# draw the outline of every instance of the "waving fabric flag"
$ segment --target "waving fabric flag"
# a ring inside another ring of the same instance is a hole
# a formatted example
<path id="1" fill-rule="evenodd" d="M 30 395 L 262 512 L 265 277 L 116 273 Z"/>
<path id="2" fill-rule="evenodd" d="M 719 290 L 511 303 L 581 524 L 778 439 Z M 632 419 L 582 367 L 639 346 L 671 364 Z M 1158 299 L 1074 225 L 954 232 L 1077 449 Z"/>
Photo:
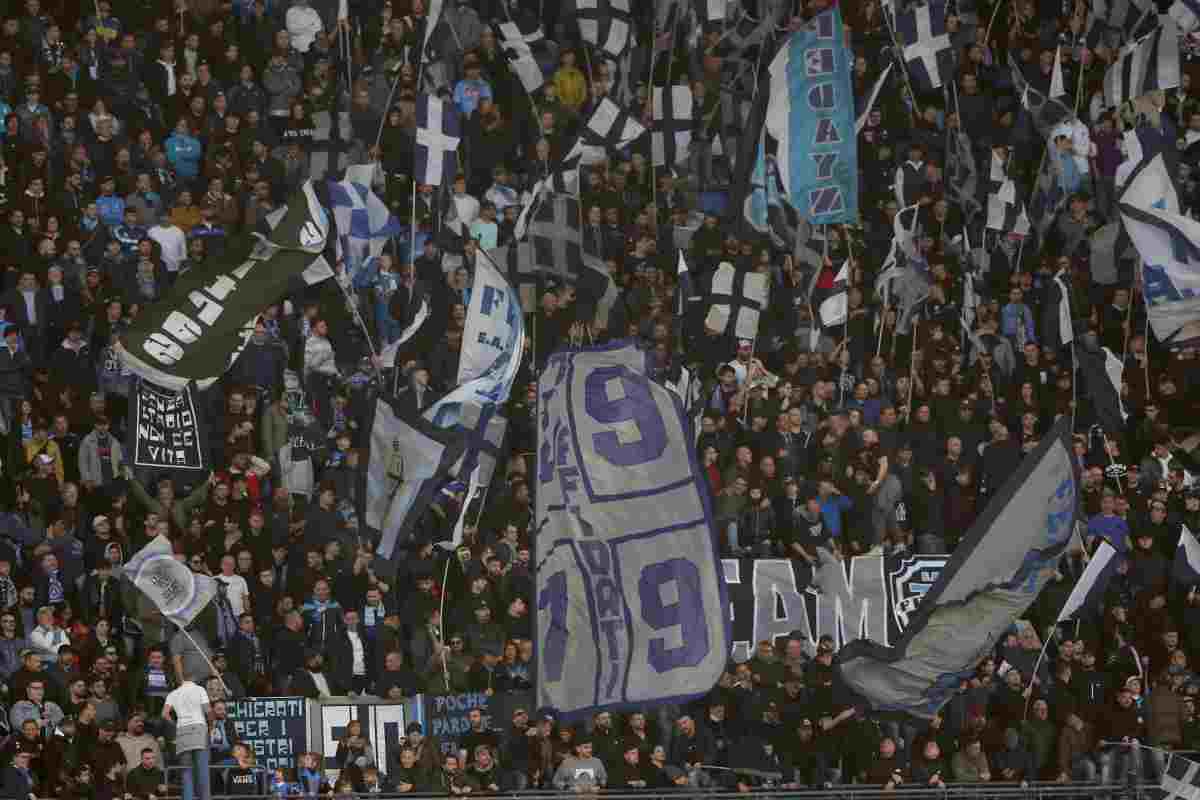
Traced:
<path id="1" fill-rule="evenodd" d="M 822 325 L 828 327 L 840 325 L 846 322 L 848 313 L 848 287 L 850 262 L 846 261 L 837 274 L 834 281 L 833 293 L 822 302 L 819 308 L 819 313 Z"/>
<path id="2" fill-rule="evenodd" d="M 911 80 L 921 89 L 937 89 L 942 87 L 944 79 L 952 80 L 954 51 L 946 26 L 946 2 L 932 2 L 897 15 L 895 19 L 896 30 L 904 42 L 903 54 Z"/>
<path id="3" fill-rule="evenodd" d="M 770 96 L 766 111 L 766 132 L 776 140 L 776 164 L 783 188 L 794 206 L 813 224 L 844 224 L 858 221 L 858 175 L 853 92 L 851 82 L 852 55 L 847 48 L 839 7 L 817 15 L 809 24 L 792 35 L 770 64 Z"/>
<path id="4" fill-rule="evenodd" d="M 1200 543 L 1186 525 L 1181 525 L 1181 534 L 1172 569 L 1172 578 L 1176 583 L 1186 586 L 1194 586 L 1200 583 Z"/>
<path id="5" fill-rule="evenodd" d="M 1134 100 L 1156 90 L 1163 90 L 1178 87 L 1180 83 L 1180 60 L 1178 27 L 1170 16 L 1163 16 L 1157 29 L 1123 51 L 1105 73 L 1104 82 L 1104 94 L 1107 104 L 1112 107 Z"/>
<path id="6" fill-rule="evenodd" d="M 1120 393 L 1124 364 L 1109 348 L 1097 346 L 1093 337 L 1082 337 L 1082 342 L 1075 351 L 1079 371 L 1082 375 L 1087 398 L 1096 416 L 1098 424 L 1110 435 L 1117 436 L 1123 432 L 1128 418 Z"/>
<path id="7" fill-rule="evenodd" d="M 452 179 L 457 170 L 457 162 L 454 157 L 461 141 L 461 129 L 457 108 L 435 95 L 422 93 L 418 97 L 416 110 L 417 124 L 415 159 L 415 175 L 417 182 L 438 186 L 448 178 Z"/>
<path id="8" fill-rule="evenodd" d="M 608 708 L 685 702 L 708 693 L 719 678 L 730 653 L 728 599 L 716 550 L 715 531 L 703 479 L 680 404 L 671 391 L 649 380 L 648 355 L 629 342 L 582 350 L 562 350 L 552 356 L 539 381 L 540 440 L 558 456 L 541 460 L 536 511 L 537 705 L 554 708 L 569 721 Z"/>
<path id="9" fill-rule="evenodd" d="M 532 48 L 535 44 L 544 42 L 545 38 L 541 26 L 535 23 L 523 28 L 516 22 L 504 22 L 496 25 L 496 31 L 500 46 L 508 57 L 510 69 L 517 76 L 527 93 L 531 94 L 539 89 L 544 83 L 545 79 L 540 66 L 533 55 Z"/>
<path id="10" fill-rule="evenodd" d="M 630 0 L 573 0 L 576 21 L 583 41 L 599 47 L 614 57 L 619 57 L 630 44 L 632 38 Z"/>
<path id="11" fill-rule="evenodd" d="M 145 308 L 115 348 L 125 367 L 166 390 L 182 391 L 193 380 L 200 391 L 215 383 L 236 359 L 254 331 L 254 324 L 263 308 L 281 299 L 297 277 L 310 286 L 333 275 L 324 255 L 330 222 L 309 181 L 289 197 L 288 204 L 267 218 L 272 229 L 269 235 L 249 237 L 241 244 L 233 244 L 218 261 L 202 270 L 192 270 L 181 276 L 169 295 Z"/>
<path id="12" fill-rule="evenodd" d="M 595 108 L 581 132 L 580 137 L 564 158 L 564 164 L 570 164 L 577 160 L 584 165 L 594 164 L 602 161 L 611 153 L 619 151 L 630 145 L 645 133 L 645 127 L 630 113 L 605 96 Z"/>
<path id="13" fill-rule="evenodd" d="M 1179 197 L 1163 155 L 1159 153 L 1142 162 L 1129 177 L 1119 203 L 1122 221 L 1142 260 L 1144 294 L 1149 323 L 1159 341 L 1180 344 L 1200 338 L 1200 244 L 1200 224 L 1180 213 Z"/>
<path id="14" fill-rule="evenodd" d="M 367 258 L 378 257 L 391 237 L 401 234 L 401 225 L 383 202 L 371 189 L 372 180 L 376 164 L 349 166 L 342 181 L 328 184 L 330 203 L 338 233 L 347 262 L 351 266 L 350 273 L 354 274 Z"/>
<path id="15" fill-rule="evenodd" d="M 652 89 L 652 128 L 651 141 L 652 161 L 654 166 L 673 166 L 687 159 L 691 141 L 693 121 L 693 97 L 689 86 L 676 84 L 668 87 L 657 86 Z"/>
<path id="16" fill-rule="evenodd" d="M 706 328 L 719 332 L 733 335 L 738 338 L 755 339 L 758 333 L 760 317 L 767 307 L 769 295 L 769 275 L 738 270 L 727 262 L 722 262 L 714 272 L 706 278 L 706 294 L 705 301 L 708 307 L 704 322 Z"/>
<path id="17" fill-rule="evenodd" d="M 1024 236 L 1029 234 L 1030 227 L 1024 204 L 1018 201 L 1015 183 L 1007 174 L 1007 152 L 993 149 L 991 157 L 991 164 L 988 183 L 987 208 L 987 229 Z"/>
<path id="18" fill-rule="evenodd" d="M 985 508 L 923 599 L 896 647 L 888 648 L 861 638 L 844 647 L 837 668 L 845 684 L 879 710 L 898 711 L 929 719 L 958 692 L 960 683 L 973 675 L 980 660 L 994 649 L 1006 630 L 1027 610 L 1053 576 L 1073 534 L 1077 502 L 1077 478 L 1074 472 L 1069 419 L 1061 420 Z"/>
<path id="19" fill-rule="evenodd" d="M 1169 9 L 1168 14 L 1176 23 L 1181 34 L 1186 34 L 1190 33 L 1200 26 L 1200 2 L 1196 0 L 1176 0 Z"/>
<path id="20" fill-rule="evenodd" d="M 1124 557 L 1108 541 L 1102 541 L 1097 548 L 1061 610 L 1057 618 L 1057 622 L 1062 622 L 1072 618 L 1082 610 L 1089 610 L 1099 608 L 1109 581 Z"/>
<path id="21" fill-rule="evenodd" d="M 360 521 L 380 539 L 376 551 L 378 568 L 389 574 L 395 571 L 405 549 L 419 535 L 419 523 L 451 468 L 466 448 L 466 434 L 456 431 L 437 427 L 422 417 L 410 414 L 399 399 L 381 395 L 376 401 L 369 430 L 368 465 L 362 476 Z"/>
<path id="22" fill-rule="evenodd" d="M 480 249 L 476 255 L 471 296 L 463 333 L 457 383 L 463 385 L 497 368 L 506 394 L 511 390 L 524 348 L 524 318 L 518 293 L 508 282 L 490 257 Z"/>
<path id="23" fill-rule="evenodd" d="M 124 575 L 144 594 L 152 601 L 163 616 L 181 628 L 187 628 L 208 605 L 217 593 L 216 582 L 212 577 L 195 573 L 183 562 L 176 559 L 170 542 L 165 536 L 159 535 L 134 555 L 123 568 Z"/>

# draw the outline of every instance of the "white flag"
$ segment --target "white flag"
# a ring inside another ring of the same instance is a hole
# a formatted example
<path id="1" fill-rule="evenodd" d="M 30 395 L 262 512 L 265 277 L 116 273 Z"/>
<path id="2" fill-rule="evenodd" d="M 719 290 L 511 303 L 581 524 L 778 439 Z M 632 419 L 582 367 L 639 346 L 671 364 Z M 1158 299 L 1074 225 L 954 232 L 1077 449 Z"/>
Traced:
<path id="1" fill-rule="evenodd" d="M 159 535 L 138 552 L 123 568 L 126 575 L 132 583 L 154 602 L 162 615 L 180 627 L 187 627 L 204 609 L 217 593 L 216 583 L 212 577 L 195 573 L 183 562 L 176 559 L 171 543 L 165 536 Z"/>

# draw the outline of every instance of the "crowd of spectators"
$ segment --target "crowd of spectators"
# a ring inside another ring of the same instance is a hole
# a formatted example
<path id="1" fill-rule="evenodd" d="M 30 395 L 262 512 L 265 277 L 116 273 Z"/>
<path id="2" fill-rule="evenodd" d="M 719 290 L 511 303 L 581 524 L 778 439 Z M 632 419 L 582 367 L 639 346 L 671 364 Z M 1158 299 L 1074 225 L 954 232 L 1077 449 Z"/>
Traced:
<path id="1" fill-rule="evenodd" d="M 0 679 L 6 692 L 0 787 L 6 797 L 163 797 L 168 764 L 191 766 L 184 794 L 418 791 L 459 794 L 528 789 L 817 786 L 853 782 L 886 788 L 1000 781 L 1122 781 L 1161 774 L 1165 751 L 1200 749 L 1197 714 L 1200 594 L 1169 579 L 1181 530 L 1200 531 L 1200 485 L 1195 484 L 1194 350 L 1164 348 L 1148 336 L 1140 275 L 1129 269 L 1102 283 L 1089 266 L 1088 234 L 1112 219 L 1123 128 L 1158 131 L 1183 178 L 1199 152 L 1200 108 L 1187 64 L 1182 86 L 1115 114 L 1094 101 L 1115 48 L 1083 37 L 1086 2 L 952 3 L 955 103 L 889 86 L 859 132 L 860 226 L 830 228 L 788 249 L 744 233 L 728 203 L 740 103 L 722 83 L 739 61 L 717 23 L 654 31 L 655 3 L 633 1 L 634 59 L 623 66 L 581 42 L 568 4 L 522 0 L 447 0 L 428 58 L 422 59 L 427 1 L 350 2 L 347 20 L 329 0 L 96 1 L 95 6 L 27 0 L 0 8 L 0 328 L 0 405 L 5 426 L 0 513 Z M 791 557 L 798 567 L 865 554 L 951 554 L 983 507 L 1060 416 L 1072 417 L 1087 547 L 1106 538 L 1125 552 L 1102 607 L 1063 627 L 1053 623 L 1084 562 L 1073 552 L 1029 615 L 930 724 L 869 712 L 835 687 L 833 639 L 763 641 L 696 704 L 559 724 L 553 709 L 510 704 L 503 720 L 472 712 L 472 727 L 449 752 L 412 724 L 398 752 L 377 752 L 360 729 L 347 731 L 329 784 L 323 754 L 300 753 L 295 767 L 263 777 L 229 717 L 228 701 L 247 696 L 370 694 L 387 700 L 468 692 L 526 697 L 533 678 L 532 542 L 536 369 L 557 346 L 628 336 L 645 343 L 663 380 L 687 364 L 702 383 L 697 447 L 726 557 Z M 420 411 L 456 385 L 475 249 L 507 244 L 531 183 L 551 172 L 600 98 L 616 94 L 649 123 L 644 80 L 689 83 L 695 100 L 692 154 L 679 171 L 650 167 L 648 138 L 583 172 L 584 244 L 609 264 L 620 298 L 603 320 L 567 286 L 548 285 L 529 312 L 532 337 L 495 479 L 449 566 L 434 549 L 458 520 L 464 492 L 445 490 L 422 518 L 397 572 L 380 566 L 356 516 L 370 394 L 400 385 L 404 403 Z M 244 353 L 223 380 L 202 395 L 212 473 L 201 480 L 132 471 L 127 451 L 133 378 L 113 349 L 143 307 L 169 296 L 178 276 L 216 261 L 341 151 L 383 164 L 379 193 L 419 242 L 410 260 L 403 246 L 267 307 Z M 1071 199 L 1044 242 L 989 235 L 946 185 L 947 143 L 964 140 L 982 176 L 1001 153 L 1022 192 L 1031 184 L 1043 147 L 1011 85 L 1012 62 L 1044 93 L 1060 45 L 1066 86 L 1077 87 L 1093 150 L 1080 154 L 1061 136 L 1048 156 Z M 683 243 L 698 283 L 721 262 L 770 275 L 771 299 L 754 340 L 733 340 L 676 311 L 676 246 Z M 218 598 L 185 634 L 122 576 L 121 564 L 160 533 L 193 570 L 217 578 Z M 1126 429 L 1100 431 L 1059 339 L 1056 276 L 1070 289 L 1075 329 L 1108 345 L 1125 364 Z M 463 141 L 447 191 L 412 183 L 418 74 L 441 87 L 463 120 Z M 913 204 L 933 288 L 911 325 L 872 291 L 899 208 Z M 843 4 L 860 110 L 893 45 L 877 0 Z M 545 85 L 530 98 L 509 70 L 490 22 L 540 20 Z M 970 332 L 963 329 L 964 240 L 994 252 Z M 847 258 L 852 266 L 846 324 L 823 331 L 813 315 Z M 395 340 L 427 301 L 431 318 L 395 365 L 371 363 L 371 348 Z M 205 743 L 176 761 L 186 717 L 206 726 Z M 448 214 L 465 227 L 461 253 L 436 234 Z M 766 13 L 772 2 L 731 0 L 730 16 Z M 792 3 L 792 30 L 829 3 Z M 348 111 L 349 129 L 327 136 L 339 110 Z"/>

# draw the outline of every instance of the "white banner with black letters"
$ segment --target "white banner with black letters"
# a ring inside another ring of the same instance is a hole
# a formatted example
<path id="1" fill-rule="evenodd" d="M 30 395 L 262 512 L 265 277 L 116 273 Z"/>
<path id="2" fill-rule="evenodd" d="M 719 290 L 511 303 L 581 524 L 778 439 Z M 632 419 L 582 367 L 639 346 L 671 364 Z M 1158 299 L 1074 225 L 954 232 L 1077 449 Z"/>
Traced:
<path id="1" fill-rule="evenodd" d="M 178 391 L 162 388 L 142 379 L 133 394 L 130 431 L 133 441 L 130 448 L 135 467 L 154 470 L 186 470 L 194 473 L 207 469 L 205 453 L 206 443 L 202 412 L 194 395 L 194 384 Z"/>

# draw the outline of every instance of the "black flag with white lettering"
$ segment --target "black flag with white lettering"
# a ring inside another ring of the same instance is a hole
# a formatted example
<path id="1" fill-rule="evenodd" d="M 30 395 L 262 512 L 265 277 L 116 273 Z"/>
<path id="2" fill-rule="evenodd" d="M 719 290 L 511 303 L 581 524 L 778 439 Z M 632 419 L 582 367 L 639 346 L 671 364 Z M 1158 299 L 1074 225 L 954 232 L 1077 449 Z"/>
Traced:
<path id="1" fill-rule="evenodd" d="M 290 196 L 287 205 L 268 216 L 270 233 L 247 235 L 230 243 L 225 255 L 214 263 L 183 275 L 168 295 L 144 309 L 116 348 L 123 362 L 132 372 L 165 388 L 181 390 L 193 381 L 203 390 L 219 379 L 241 352 L 253 331 L 256 318 L 264 307 L 284 297 L 298 279 L 310 285 L 332 276 L 332 271 L 323 254 L 329 241 L 330 219 L 318 199 L 311 181 Z"/>
<path id="2" fill-rule="evenodd" d="M 147 380 L 139 380 L 131 397 L 130 420 L 127 447 L 131 464 L 134 468 L 158 473 L 168 470 L 185 482 L 194 482 L 208 467 L 205 452 L 207 445 L 203 403 L 193 383 L 178 391 L 157 386 Z M 102 470 L 116 439 L 110 435 L 107 441 L 97 441 Z"/>

